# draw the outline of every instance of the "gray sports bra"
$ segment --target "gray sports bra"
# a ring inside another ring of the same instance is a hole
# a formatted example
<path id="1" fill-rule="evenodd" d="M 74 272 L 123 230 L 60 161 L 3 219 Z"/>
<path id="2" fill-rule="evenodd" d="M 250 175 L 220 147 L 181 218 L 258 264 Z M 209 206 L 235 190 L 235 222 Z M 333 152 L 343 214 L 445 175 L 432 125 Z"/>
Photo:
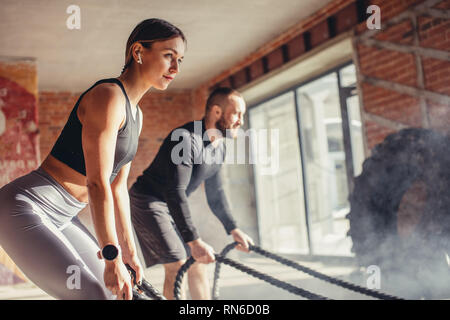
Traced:
<path id="1" fill-rule="evenodd" d="M 118 132 L 114 160 L 113 170 L 110 177 L 110 183 L 113 181 L 122 167 L 133 159 L 137 150 L 140 127 L 140 112 L 138 111 L 134 120 L 131 109 L 131 105 L 123 85 L 119 79 L 115 78 L 108 79 L 103 79 L 98 81 L 81 95 L 75 105 L 69 117 L 67 122 L 50 153 L 54 157 L 67 165 L 81 174 L 86 175 L 85 161 L 83 152 L 81 135 L 82 125 L 78 118 L 77 113 L 78 106 L 81 99 L 87 92 L 100 83 L 109 83 L 114 82 L 120 86 L 126 98 L 126 119 L 124 124 Z"/>

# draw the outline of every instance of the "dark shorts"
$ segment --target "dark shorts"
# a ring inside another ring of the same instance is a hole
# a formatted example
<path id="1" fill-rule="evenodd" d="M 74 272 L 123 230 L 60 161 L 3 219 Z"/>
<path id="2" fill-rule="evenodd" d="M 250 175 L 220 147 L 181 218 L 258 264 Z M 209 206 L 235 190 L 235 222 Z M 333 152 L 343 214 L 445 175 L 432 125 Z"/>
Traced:
<path id="1" fill-rule="evenodd" d="M 156 264 L 165 264 L 187 259 L 190 255 L 190 249 L 184 242 L 180 234 L 170 213 L 166 203 L 155 197 L 138 193 L 132 187 L 129 192 L 130 197 L 131 219 L 145 260 L 146 268 Z"/>

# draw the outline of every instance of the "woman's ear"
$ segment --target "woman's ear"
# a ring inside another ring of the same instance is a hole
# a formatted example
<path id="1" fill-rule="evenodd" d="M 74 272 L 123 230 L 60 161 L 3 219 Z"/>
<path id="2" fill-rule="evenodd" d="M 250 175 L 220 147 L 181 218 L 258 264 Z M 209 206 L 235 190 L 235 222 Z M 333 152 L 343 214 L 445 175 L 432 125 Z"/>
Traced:
<path id="1" fill-rule="evenodd" d="M 141 44 L 137 42 L 136 44 L 135 42 L 131 48 L 132 55 L 134 60 L 138 61 L 142 59 L 142 56 L 143 48 L 142 44 Z M 141 58 L 138 57 L 141 56 Z"/>

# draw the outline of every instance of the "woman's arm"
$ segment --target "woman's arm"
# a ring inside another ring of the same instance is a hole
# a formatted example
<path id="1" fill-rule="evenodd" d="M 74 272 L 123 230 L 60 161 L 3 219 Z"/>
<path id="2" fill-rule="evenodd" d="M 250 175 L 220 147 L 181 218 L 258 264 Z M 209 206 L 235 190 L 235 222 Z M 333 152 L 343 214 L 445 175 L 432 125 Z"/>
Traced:
<path id="1" fill-rule="evenodd" d="M 86 173 L 90 207 L 98 242 L 101 248 L 108 244 L 118 245 L 117 235 L 114 220 L 114 204 L 109 180 L 112 173 L 117 135 L 118 130 L 125 115 L 125 111 L 120 105 L 121 100 L 112 87 L 99 85 L 91 90 L 83 103 L 83 108 L 79 113 L 79 118 L 82 124 L 82 143 L 86 169 Z"/>
<path id="2" fill-rule="evenodd" d="M 119 243 L 115 226 L 114 211 L 114 201 L 109 180 L 112 172 L 113 166 L 117 133 L 126 116 L 125 106 L 125 100 L 118 87 L 108 84 L 102 84 L 93 88 L 83 100 L 83 106 L 79 111 L 78 115 L 82 125 L 82 142 L 85 161 L 88 193 L 91 212 L 98 242 L 101 248 L 109 244 L 119 247 Z M 131 281 L 128 273 L 120 258 L 112 261 L 105 260 L 105 284 L 112 292 L 122 298 L 122 294 L 126 298 L 131 298 Z"/>
<path id="3" fill-rule="evenodd" d="M 127 180 L 131 165 L 131 162 L 122 167 L 112 184 L 111 187 L 114 203 L 115 221 L 115 225 L 117 229 L 118 240 L 122 250 L 122 255 L 134 255 L 136 252 L 135 244 L 132 232 L 130 220 L 131 220 L 130 211 L 130 203 L 127 185 Z"/>
<path id="4" fill-rule="evenodd" d="M 131 256 L 136 255 L 136 248 L 132 229 L 130 211 L 130 202 L 127 183 L 131 165 L 131 161 L 123 166 L 111 185 L 114 200 L 114 204 L 116 221 L 116 225 L 118 233 L 119 241 L 125 255 Z M 139 107 L 137 105 L 137 112 L 139 112 L 140 125 L 139 136 L 142 130 L 143 120 L 142 113 Z"/>
<path id="5" fill-rule="evenodd" d="M 136 272 L 136 281 L 140 282 L 142 279 L 142 274 L 143 270 L 138 258 L 137 255 L 136 245 L 134 239 L 130 213 L 130 202 L 127 183 L 129 173 L 131 166 L 131 161 L 122 167 L 111 186 L 114 202 L 115 221 L 119 243 L 122 250 L 122 258 L 125 263 L 129 264 L 132 269 Z"/>

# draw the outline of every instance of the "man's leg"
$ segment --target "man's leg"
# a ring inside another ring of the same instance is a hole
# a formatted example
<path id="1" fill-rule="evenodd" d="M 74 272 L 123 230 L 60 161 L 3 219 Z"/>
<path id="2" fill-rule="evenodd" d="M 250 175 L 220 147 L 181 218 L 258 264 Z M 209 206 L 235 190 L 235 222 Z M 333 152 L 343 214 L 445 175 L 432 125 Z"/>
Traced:
<path id="1" fill-rule="evenodd" d="M 211 300 L 211 295 L 209 281 L 207 273 L 207 265 L 199 262 L 195 262 L 188 270 L 188 277 L 189 289 L 191 296 L 192 300 Z"/>
<path id="2" fill-rule="evenodd" d="M 165 277 L 163 295 L 169 300 L 173 300 L 174 298 L 174 285 L 177 273 L 181 267 L 185 262 L 184 260 L 181 260 L 171 263 L 164 264 L 165 273 Z M 185 281 L 183 281 L 181 287 L 181 299 L 185 299 L 185 292 L 186 294 L 185 285 Z"/>
<path id="3" fill-rule="evenodd" d="M 174 299 L 174 284 L 176 276 L 180 268 L 185 262 L 188 248 L 182 239 L 170 214 L 166 203 L 151 196 L 144 195 L 134 192 L 132 187 L 130 191 L 130 202 L 132 223 L 144 257 L 146 268 L 158 264 L 163 264 L 165 271 L 165 277 L 163 295 L 168 299 Z M 181 289 L 182 299 L 185 295 L 184 283 Z"/>

